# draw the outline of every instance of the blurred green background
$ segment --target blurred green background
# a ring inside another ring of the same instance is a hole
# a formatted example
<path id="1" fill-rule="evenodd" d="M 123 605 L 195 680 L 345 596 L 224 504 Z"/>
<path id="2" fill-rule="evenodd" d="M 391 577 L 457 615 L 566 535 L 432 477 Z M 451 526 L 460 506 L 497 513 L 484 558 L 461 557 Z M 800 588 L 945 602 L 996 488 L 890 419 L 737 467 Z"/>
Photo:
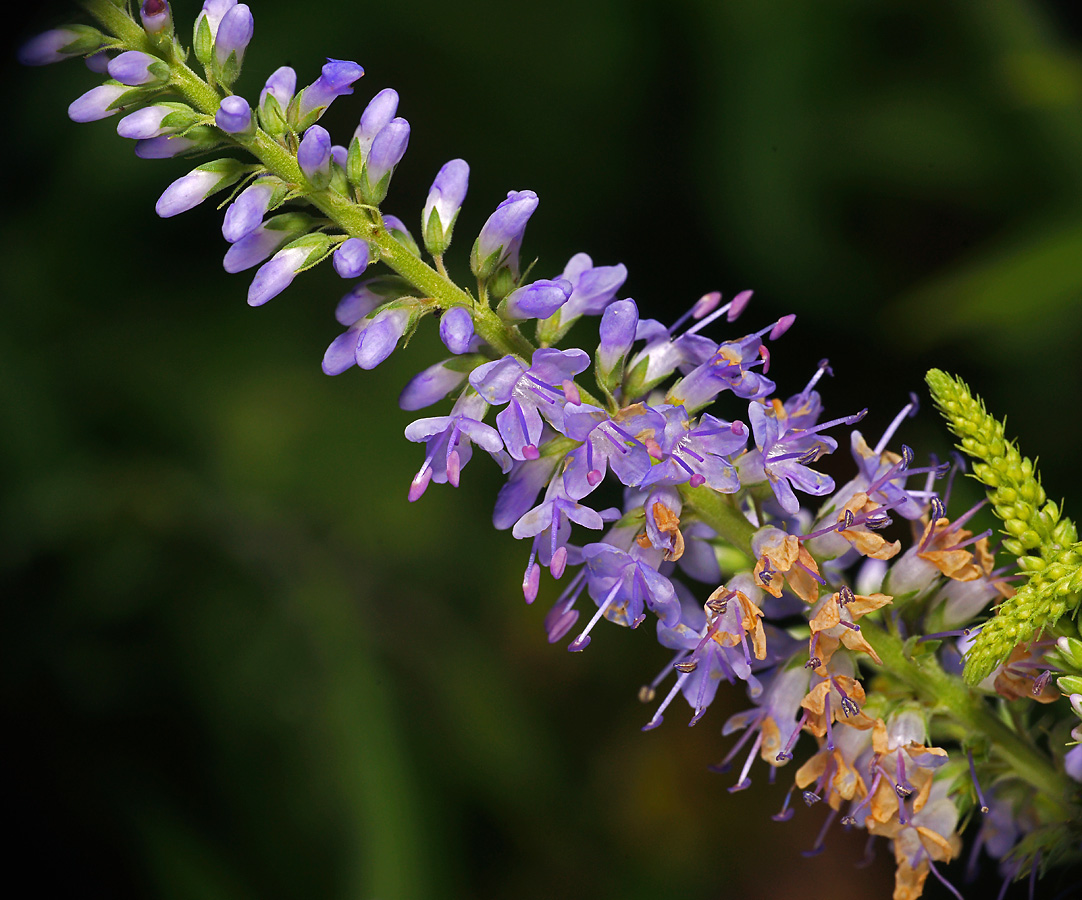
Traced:
<path id="1" fill-rule="evenodd" d="M 73 126 L 65 105 L 97 82 L 79 63 L 21 71 L 8 54 L 0 353 L 0 584 L 4 613 L 3 687 L 16 870 L 31 872 L 38 896 L 205 898 L 757 898 L 889 896 L 893 868 L 882 849 L 872 868 L 855 869 L 864 841 L 835 828 L 821 857 L 803 861 L 823 817 L 818 808 L 774 824 L 788 772 L 772 787 L 760 765 L 752 790 L 729 795 L 734 778 L 705 771 L 729 748 L 719 726 L 747 701 L 734 689 L 691 731 L 682 709 L 646 736 L 636 691 L 668 658 L 647 633 L 604 629 L 581 656 L 547 645 L 541 625 L 553 585 L 528 609 L 518 588 L 529 548 L 489 526 L 499 472 L 479 456 L 457 490 L 434 485 L 417 505 L 404 499 L 423 452 L 403 440 L 397 390 L 439 352 L 431 328 L 376 371 L 325 378 L 318 369 L 342 286 L 329 268 L 308 274 L 261 310 L 245 306 L 246 278 L 221 272 L 220 214 L 208 206 L 169 222 L 154 217 L 153 199 L 191 164 L 137 161 L 110 122 Z M 1041 460 L 1046 488 L 1082 514 L 1075 476 L 1082 319 L 1082 25 L 1072 0 L 769 0 L 512 4 L 508 2 L 253 5 L 257 31 L 238 90 L 253 98 L 269 71 L 288 62 L 309 82 L 326 56 L 360 60 L 368 75 L 324 120 L 343 138 L 374 91 L 394 85 L 414 136 L 385 208 L 414 225 L 437 167 L 455 155 L 472 163 L 471 189 L 451 255 L 459 273 L 476 229 L 507 190 L 532 188 L 542 197 L 524 251 L 549 278 L 578 250 L 630 267 L 626 291 L 645 313 L 669 321 L 705 291 L 756 288 L 748 329 L 792 310 L 799 323 L 773 350 L 779 390 L 796 392 L 824 356 L 837 374 L 823 389 L 831 415 L 871 406 L 866 433 L 878 434 L 933 364 L 963 374 Z M 902 434 L 922 454 L 949 444 L 928 408 Z M 68 19 L 60 4 L 12 32 L 21 38 Z M 198 3 L 176 8 L 186 38 Z"/>

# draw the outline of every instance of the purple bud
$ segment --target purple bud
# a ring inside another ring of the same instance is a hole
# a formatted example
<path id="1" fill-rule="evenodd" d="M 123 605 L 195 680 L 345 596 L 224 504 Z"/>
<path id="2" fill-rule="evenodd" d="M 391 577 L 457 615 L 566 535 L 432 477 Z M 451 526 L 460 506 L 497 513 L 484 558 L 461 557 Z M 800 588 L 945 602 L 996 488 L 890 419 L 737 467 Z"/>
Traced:
<path id="1" fill-rule="evenodd" d="M 453 391 L 460 387 L 467 377 L 467 373 L 448 367 L 449 359 L 430 366 L 412 378 L 400 394 L 399 405 L 402 410 L 413 411 L 427 407 L 445 398 Z"/>
<path id="2" fill-rule="evenodd" d="M 422 215 L 422 223 L 426 228 L 433 211 L 438 215 L 442 229 L 448 230 L 462 205 L 468 189 L 469 167 L 463 159 L 454 159 L 445 164 L 440 170 L 431 187 Z"/>
<path id="3" fill-rule="evenodd" d="M 338 302 L 335 312 L 336 319 L 341 325 L 350 326 L 366 316 L 389 299 L 378 290 L 381 284 L 380 278 L 367 280 L 357 285 Z"/>
<path id="4" fill-rule="evenodd" d="M 305 132 L 300 144 L 297 155 L 298 162 L 307 179 L 316 187 L 324 187 L 328 181 L 330 176 L 331 146 L 332 142 L 329 132 L 320 125 L 312 125 Z"/>
<path id="5" fill-rule="evenodd" d="M 616 369 L 630 350 L 634 340 L 639 318 L 636 305 L 631 298 L 611 303 L 604 310 L 599 328 L 600 332 L 600 341 L 597 352 L 597 359 L 601 373 L 610 373 Z"/>
<path id="6" fill-rule="evenodd" d="M 517 254 L 529 219 L 537 207 L 539 200 L 534 191 L 510 191 L 485 223 L 475 243 L 471 256 L 471 269 L 478 278 L 485 278 L 491 275 L 506 261 L 514 271 L 517 275 Z"/>
<path id="7" fill-rule="evenodd" d="M 133 139 L 149 139 L 168 133 L 173 129 L 162 127 L 162 121 L 175 110 L 167 106 L 161 105 L 151 105 L 135 111 L 121 119 L 117 126 L 117 133 L 122 137 Z"/>
<path id="8" fill-rule="evenodd" d="M 366 269 L 370 260 L 369 244 L 365 241 L 357 238 L 349 238 L 336 249 L 333 258 L 333 266 L 339 276 L 346 279 L 359 277 Z"/>
<path id="9" fill-rule="evenodd" d="M 363 68 L 355 62 L 331 59 L 322 68 L 320 77 L 313 83 L 304 89 L 298 99 L 297 119 L 301 127 L 305 127 L 315 121 L 336 97 L 353 94 L 352 84 L 365 74 Z"/>
<path id="10" fill-rule="evenodd" d="M 163 135 L 158 137 L 138 141 L 134 151 L 136 156 L 141 159 L 161 159 L 172 158 L 198 146 L 200 142 L 183 136 L 171 135 Z"/>
<path id="11" fill-rule="evenodd" d="M 17 52 L 17 58 L 22 65 L 38 66 L 58 62 L 71 57 L 92 54 L 102 44 L 102 35 L 95 29 L 85 26 L 73 25 L 47 31 L 32 38 L 22 45 Z"/>
<path id="12" fill-rule="evenodd" d="M 107 65 L 108 74 L 115 80 L 123 84 L 131 86 L 137 86 L 163 82 L 168 79 L 168 67 L 163 61 L 143 52 L 133 50 L 124 52 L 109 61 Z"/>
<path id="13" fill-rule="evenodd" d="M 376 94 L 366 107 L 361 117 L 353 137 L 359 141 L 362 157 L 366 157 L 378 133 L 396 116 L 399 99 L 398 93 L 389 87 Z"/>
<path id="14" fill-rule="evenodd" d="M 234 159 L 221 159 L 203 164 L 171 184 L 160 197 L 155 208 L 158 215 L 164 218 L 173 216 L 193 208 L 204 200 L 207 196 L 236 182 L 245 171 L 245 167 Z"/>
<path id="15" fill-rule="evenodd" d="M 260 267 L 249 288 L 247 301 L 250 306 L 261 306 L 286 289 L 294 279 L 299 269 L 303 266 L 309 255 L 310 249 L 302 247 L 291 247 L 280 251 L 273 256 L 271 260 Z"/>
<path id="16" fill-rule="evenodd" d="M 344 170 L 346 169 L 348 162 L 348 149 L 341 145 L 332 145 L 331 154 L 334 163 Z"/>
<path id="17" fill-rule="evenodd" d="M 237 0 L 205 0 L 201 11 L 198 15 L 196 21 L 196 31 L 198 32 L 199 24 L 202 19 L 206 19 L 212 37 L 216 36 L 218 29 L 223 18 L 230 9 L 237 5 Z"/>
<path id="18" fill-rule="evenodd" d="M 366 162 L 368 182 L 374 187 L 397 166 L 404 155 L 409 141 L 410 129 L 409 123 L 404 118 L 399 117 L 393 119 L 380 130 L 373 142 Z"/>
<path id="19" fill-rule="evenodd" d="M 241 192 L 225 212 L 222 228 L 223 237 L 230 243 L 235 243 L 256 230 L 260 225 L 268 210 L 273 197 L 275 186 L 273 182 L 260 180 L 250 185 Z"/>
<path id="20" fill-rule="evenodd" d="M 356 364 L 363 369 L 373 369 L 392 353 L 409 323 L 410 313 L 408 309 L 399 307 L 385 310 L 378 314 L 364 332 L 356 351 Z"/>
<path id="21" fill-rule="evenodd" d="M 554 280 L 539 280 L 515 290 L 505 298 L 498 309 L 499 314 L 506 320 L 520 320 L 533 318 L 544 319 L 556 312 L 568 299 L 572 292 L 572 284 L 562 277 Z"/>
<path id="22" fill-rule="evenodd" d="M 292 237 L 291 233 L 260 225 L 253 231 L 232 245 L 224 257 L 223 267 L 229 274 L 235 274 L 255 266 L 266 259 Z"/>
<path id="23" fill-rule="evenodd" d="M 112 116 L 121 111 L 119 108 L 110 108 L 114 103 L 131 90 L 128 86 L 117 84 L 104 84 L 90 90 L 71 103 L 68 108 L 68 115 L 74 122 L 83 123 L 99 120 Z"/>
<path id="24" fill-rule="evenodd" d="M 440 320 L 439 333 L 442 341 L 450 352 L 457 355 L 468 352 L 474 333 L 474 326 L 473 319 L 468 310 L 460 306 L 449 308 Z"/>
<path id="25" fill-rule="evenodd" d="M 172 19 L 169 4 L 163 0 L 145 0 L 141 5 L 140 16 L 144 29 L 151 34 L 159 34 L 172 27 Z"/>
<path id="26" fill-rule="evenodd" d="M 108 64 L 111 58 L 108 51 L 103 50 L 86 57 L 85 62 L 87 69 L 98 74 L 107 74 L 108 68 Z"/>
<path id="27" fill-rule="evenodd" d="M 278 69 L 268 78 L 260 95 L 259 103 L 262 108 L 268 96 L 273 96 L 283 111 L 287 108 L 292 99 L 295 92 L 297 76 L 295 71 L 290 66 L 283 66 Z"/>
<path id="28" fill-rule="evenodd" d="M 245 99 L 236 95 L 230 95 L 223 98 L 215 115 L 215 122 L 222 131 L 231 134 L 242 134 L 251 130 L 252 122 L 251 108 Z"/>
<path id="29" fill-rule="evenodd" d="M 232 54 L 236 54 L 236 63 L 238 68 L 243 61 L 244 53 L 254 33 L 254 20 L 249 7 L 245 4 L 237 4 L 228 9 L 222 18 L 215 33 L 214 50 L 218 65 L 224 67 Z"/>

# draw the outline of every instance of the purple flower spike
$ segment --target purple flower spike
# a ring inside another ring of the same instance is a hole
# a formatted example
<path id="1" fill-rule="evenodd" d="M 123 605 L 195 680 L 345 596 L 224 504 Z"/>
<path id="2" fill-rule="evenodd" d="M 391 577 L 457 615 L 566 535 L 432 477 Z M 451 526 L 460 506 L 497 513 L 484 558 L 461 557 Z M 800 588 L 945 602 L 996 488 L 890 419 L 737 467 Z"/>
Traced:
<path id="1" fill-rule="evenodd" d="M 353 90 L 352 85 L 365 74 L 363 68 L 357 62 L 329 59 L 322 68 L 320 77 L 313 83 L 304 89 L 296 100 L 297 108 L 296 116 L 298 128 L 306 128 L 317 120 L 336 97 L 352 94 Z"/>
<path id="2" fill-rule="evenodd" d="M 260 179 L 250 185 L 241 192 L 226 211 L 222 228 L 223 237 L 231 243 L 235 243 L 250 234 L 258 228 L 269 209 L 275 190 L 275 184 L 272 180 Z"/>
<path id="3" fill-rule="evenodd" d="M 471 253 L 471 269 L 478 278 L 488 278 L 506 263 L 514 275 L 518 277 L 518 253 L 527 223 L 538 205 L 539 199 L 532 190 L 510 192 L 484 224 Z"/>
<path id="4" fill-rule="evenodd" d="M 462 307 L 452 307 L 445 312 L 441 319 L 439 330 L 441 339 L 449 351 L 456 355 L 466 353 L 470 348 L 470 344 L 474 335 L 474 323 L 469 311 Z"/>
<path id="5" fill-rule="evenodd" d="M 150 34 L 161 34 L 171 28 L 173 23 L 169 4 L 163 0 L 144 0 L 140 9 L 140 16 L 144 29 Z"/>
<path id="6" fill-rule="evenodd" d="M 512 291 L 501 303 L 498 309 L 500 316 L 506 320 L 515 321 L 534 318 L 544 319 L 550 316 L 566 303 L 572 292 L 572 284 L 565 279 L 559 278 L 554 280 L 539 280 Z"/>
<path id="7" fill-rule="evenodd" d="M 339 276 L 347 279 L 359 277 L 366 269 L 370 260 L 370 253 L 369 246 L 366 241 L 356 238 L 349 238 L 336 249 L 333 258 L 333 266 Z"/>
<path id="8" fill-rule="evenodd" d="M 442 256 L 450 243 L 453 226 L 466 195 L 468 187 L 469 167 L 463 159 L 454 159 L 445 164 L 438 173 L 429 192 L 422 214 L 422 234 L 427 248 L 434 257 Z"/>
<path id="9" fill-rule="evenodd" d="M 163 83 L 169 78 L 169 68 L 163 61 L 143 52 L 133 50 L 124 52 L 109 61 L 107 65 L 107 71 L 111 78 L 125 85 L 136 86 Z"/>
<path id="10" fill-rule="evenodd" d="M 242 134 L 252 129 L 252 115 L 250 106 L 244 98 L 232 94 L 222 99 L 220 106 L 215 116 L 215 122 L 220 129 L 229 134 Z"/>
<path id="11" fill-rule="evenodd" d="M 17 54 L 18 61 L 24 65 L 37 66 L 50 64 L 76 56 L 91 54 L 101 46 L 102 34 L 89 26 L 72 25 L 47 31 L 32 38 L 20 47 Z"/>
<path id="12" fill-rule="evenodd" d="M 259 269 L 249 288 L 247 301 L 250 306 L 261 306 L 282 292 L 290 285 L 309 256 L 310 249 L 302 247 L 291 247 L 280 251 Z"/>
<path id="13" fill-rule="evenodd" d="M 68 114 L 72 121 L 79 123 L 95 121 L 109 117 L 120 112 L 122 108 L 112 106 L 122 97 L 131 91 L 129 87 L 118 84 L 104 84 L 90 90 L 71 103 L 68 108 Z"/>
<path id="14" fill-rule="evenodd" d="M 353 138 L 359 142 L 362 158 L 366 158 L 378 133 L 396 117 L 399 100 L 397 92 L 390 88 L 386 88 L 377 93 L 367 106 L 361 116 L 359 124 L 354 133 Z"/>
<path id="15" fill-rule="evenodd" d="M 387 183 L 394 169 L 404 156 L 409 140 L 410 126 L 404 118 L 399 117 L 391 120 L 377 135 L 373 142 L 366 161 L 367 190 L 373 203 L 378 202 L 386 195 Z"/>
<path id="16" fill-rule="evenodd" d="M 606 377 L 620 366 L 630 349 L 634 340 L 639 318 L 636 304 L 632 299 L 613 302 L 604 311 L 600 325 L 600 341 L 597 352 L 597 363 L 602 376 Z"/>
<path id="17" fill-rule="evenodd" d="M 390 356 L 409 324 L 411 313 L 409 309 L 398 307 L 384 310 L 376 315 L 363 334 L 357 348 L 355 357 L 358 367 L 368 370 L 373 369 Z"/>
<path id="18" fill-rule="evenodd" d="M 238 70 L 243 61 L 245 51 L 252 38 L 254 30 L 254 21 L 250 8 L 245 4 L 236 4 L 227 10 L 220 22 L 215 34 L 214 47 L 215 58 L 219 66 L 224 68 L 233 54 L 236 59 L 235 64 Z"/>
<path id="19" fill-rule="evenodd" d="M 332 140 L 328 131 L 320 125 L 311 125 L 304 134 L 297 152 L 297 160 L 306 178 L 316 187 L 323 187 L 329 182 Z"/>

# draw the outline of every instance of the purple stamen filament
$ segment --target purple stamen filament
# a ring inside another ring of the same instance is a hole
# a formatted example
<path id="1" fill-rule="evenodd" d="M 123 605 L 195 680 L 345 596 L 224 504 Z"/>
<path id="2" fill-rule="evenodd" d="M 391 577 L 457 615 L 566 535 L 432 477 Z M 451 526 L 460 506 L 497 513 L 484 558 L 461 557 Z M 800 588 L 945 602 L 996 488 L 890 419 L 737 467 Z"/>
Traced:
<path id="1" fill-rule="evenodd" d="M 972 751 L 967 750 L 968 761 L 971 777 L 980 806 L 981 813 L 989 813 L 989 808 L 987 804 L 977 777 Z"/>
<path id="2" fill-rule="evenodd" d="M 605 599 L 587 625 L 583 631 L 573 640 L 568 649 L 573 652 L 582 651 L 590 642 L 589 633 L 608 609 L 613 602 L 621 586 L 618 580 L 609 592 Z"/>

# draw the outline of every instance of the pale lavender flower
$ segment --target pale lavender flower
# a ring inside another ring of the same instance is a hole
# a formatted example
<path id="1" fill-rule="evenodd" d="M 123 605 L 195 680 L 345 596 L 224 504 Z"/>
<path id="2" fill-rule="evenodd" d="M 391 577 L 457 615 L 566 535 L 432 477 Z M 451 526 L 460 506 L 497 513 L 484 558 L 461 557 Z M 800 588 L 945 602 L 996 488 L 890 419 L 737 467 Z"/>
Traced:
<path id="1" fill-rule="evenodd" d="M 50 64 L 76 56 L 93 54 L 101 45 L 103 38 L 100 32 L 88 26 L 76 25 L 69 25 L 42 33 L 30 39 L 19 48 L 17 55 L 19 62 L 24 65 L 37 66 Z"/>
<path id="2" fill-rule="evenodd" d="M 503 530 L 510 528 L 535 505 L 538 494 L 549 482 L 562 458 L 554 454 L 542 454 L 535 460 L 516 460 L 513 464 L 507 481 L 501 488 L 498 494 L 493 513 L 493 524 L 496 529 Z"/>
<path id="3" fill-rule="evenodd" d="M 169 4 L 163 0 L 143 0 L 140 9 L 140 16 L 144 29 L 150 34 L 160 34 L 172 28 L 173 23 Z"/>
<path id="4" fill-rule="evenodd" d="M 563 305 L 571 294 L 572 286 L 566 279 L 560 278 L 553 280 L 539 280 L 518 288 L 507 295 L 498 307 L 498 313 L 504 320 L 517 321 L 533 318 L 543 319 L 548 317 Z"/>
<path id="5" fill-rule="evenodd" d="M 336 272 L 340 277 L 348 279 L 359 277 L 366 269 L 370 260 L 370 251 L 368 243 L 362 239 L 354 238 L 348 238 L 335 251 L 333 259 L 333 265 Z"/>
<path id="6" fill-rule="evenodd" d="M 240 3 L 230 7 L 223 16 L 215 33 L 214 47 L 215 59 L 220 67 L 225 68 L 231 56 L 235 55 L 235 64 L 239 70 L 242 63 L 245 51 L 253 35 L 254 29 L 254 21 L 250 8 L 245 4 Z"/>
<path id="7" fill-rule="evenodd" d="M 111 78 L 123 84 L 131 86 L 138 86 L 165 83 L 169 77 L 169 68 L 165 62 L 144 52 L 131 50 L 124 52 L 110 60 L 107 65 L 107 71 Z"/>
<path id="8" fill-rule="evenodd" d="M 236 182 L 245 170 L 241 164 L 231 159 L 223 159 L 204 164 L 170 184 L 157 202 L 155 208 L 158 215 L 164 218 L 173 216 L 194 208 L 211 194 Z"/>
<path id="9" fill-rule="evenodd" d="M 665 425 L 664 417 L 653 409 L 640 405 L 630 407 L 611 417 L 603 410 L 587 405 L 567 406 L 564 412 L 563 431 L 569 438 L 584 442 L 568 454 L 564 478 L 568 496 L 579 500 L 599 486 L 610 466 L 620 482 L 629 487 L 638 486 L 651 470 L 651 456 L 641 440 L 663 432 Z"/>
<path id="10" fill-rule="evenodd" d="M 284 245 L 298 237 L 306 231 L 311 221 L 306 215 L 299 213 L 286 213 L 269 219 L 232 245 L 224 256 L 223 268 L 229 273 L 234 274 L 252 267 L 262 262 Z"/>
<path id="11" fill-rule="evenodd" d="M 298 148 L 297 157 L 298 163 L 306 178 L 317 188 L 325 187 L 330 178 L 331 151 L 332 141 L 329 132 L 320 125 L 313 125 L 306 130 Z"/>
<path id="12" fill-rule="evenodd" d="M 382 129 L 396 117 L 399 100 L 399 94 L 391 88 L 385 88 L 376 94 L 366 107 L 361 117 L 352 139 L 358 142 L 362 158 L 366 158 L 376 137 Z"/>
<path id="13" fill-rule="evenodd" d="M 732 493 L 739 489 L 740 481 L 731 457 L 744 449 L 747 442 L 748 430 L 741 422 L 726 422 L 704 413 L 693 426 L 683 407 L 666 406 L 659 409 L 665 417 L 665 426 L 656 436 L 662 460 L 653 466 L 642 482 L 643 486 L 658 484 L 676 485 L 687 483 L 694 487 L 704 484 L 721 493 Z"/>
<path id="14" fill-rule="evenodd" d="M 352 94 L 353 90 L 352 84 L 364 75 L 364 69 L 355 62 L 328 58 L 327 62 L 322 68 L 320 77 L 310 85 L 306 87 L 294 101 L 297 105 L 297 112 L 296 116 L 299 128 L 306 128 L 317 120 L 336 97 Z"/>
<path id="15" fill-rule="evenodd" d="M 514 276 L 518 277 L 518 254 L 526 226 L 539 202 L 537 195 L 532 191 L 510 191 L 506 199 L 501 202 L 483 226 L 471 252 L 471 269 L 478 278 L 487 278 L 504 265 L 508 266 Z"/>
<path id="16" fill-rule="evenodd" d="M 137 157 L 143 159 L 163 159 L 175 157 L 205 145 L 209 147 L 218 142 L 211 130 L 201 126 L 190 131 L 185 136 L 175 135 L 164 135 L 144 140 L 137 141 L 134 152 Z"/>
<path id="17" fill-rule="evenodd" d="M 237 5 L 237 0 L 206 0 L 195 22 L 195 30 L 198 34 L 201 22 L 205 20 L 208 26 L 212 40 L 216 34 L 222 20 L 228 11 Z"/>
<path id="18" fill-rule="evenodd" d="M 276 190 L 282 184 L 276 179 L 262 178 L 256 180 L 240 193 L 227 209 L 223 220 L 222 236 L 231 243 L 235 243 L 253 232 L 262 222 L 263 218 L 269 210 Z"/>
<path id="19" fill-rule="evenodd" d="M 407 328 L 412 317 L 411 310 L 403 307 L 396 307 L 383 310 L 376 315 L 362 334 L 355 353 L 356 364 L 363 369 L 373 369 L 390 356 Z"/>
<path id="20" fill-rule="evenodd" d="M 250 106 L 244 98 L 236 95 L 229 95 L 222 99 L 215 116 L 215 122 L 220 129 L 229 134 L 242 134 L 252 130 L 252 115 Z"/>
<path id="21" fill-rule="evenodd" d="M 583 315 L 595 315 L 601 313 L 614 298 L 616 293 L 627 279 L 627 268 L 622 264 L 607 266 L 594 266 L 591 257 L 584 253 L 577 253 L 570 259 L 561 277 L 571 282 L 573 289 L 567 303 L 560 311 L 560 325 L 566 326 Z"/>
<path id="22" fill-rule="evenodd" d="M 139 95 L 129 87 L 121 84 L 106 83 L 91 89 L 72 102 L 68 108 L 68 115 L 74 122 L 85 123 L 106 118 L 121 112 L 124 106 L 114 105 L 127 94 Z"/>
<path id="23" fill-rule="evenodd" d="M 311 250 L 306 247 L 288 247 L 278 252 L 258 270 L 249 288 L 247 301 L 250 306 L 261 306 L 286 289 L 292 282 L 309 257 Z"/>
<path id="24" fill-rule="evenodd" d="M 117 123 L 117 132 L 119 136 L 131 139 L 148 139 L 161 136 L 175 130 L 162 125 L 163 120 L 178 110 L 169 106 L 156 104 L 135 111 L 126 116 Z"/>
<path id="25" fill-rule="evenodd" d="M 599 344 L 596 356 L 599 371 L 603 378 L 607 378 L 621 366 L 635 339 L 639 319 L 637 307 L 633 300 L 626 299 L 611 303 L 604 310 L 599 328 Z"/>
<path id="26" fill-rule="evenodd" d="M 473 319 L 468 310 L 463 307 L 452 307 L 445 312 L 440 321 L 439 332 L 442 341 L 449 351 L 455 354 L 462 354 L 468 352 L 474 335 L 474 328 Z"/>
<path id="27" fill-rule="evenodd" d="M 412 411 L 424 408 L 442 400 L 462 386 L 468 375 L 468 370 L 463 370 L 456 366 L 457 360 L 453 358 L 438 362 L 414 376 L 403 389 L 399 398 L 399 405 L 402 410 Z"/>
<path id="28" fill-rule="evenodd" d="M 430 189 L 422 214 L 422 234 L 426 247 L 433 256 L 441 256 L 446 250 L 450 242 L 454 224 L 465 198 L 468 188 L 469 166 L 463 159 L 455 159 L 443 164 Z"/>
<path id="29" fill-rule="evenodd" d="M 410 132 L 409 123 L 404 118 L 396 117 L 381 129 L 373 141 L 367 157 L 365 172 L 369 187 L 374 199 L 382 199 L 386 192 L 385 178 L 389 181 L 394 169 L 405 155 L 408 144 Z"/>

